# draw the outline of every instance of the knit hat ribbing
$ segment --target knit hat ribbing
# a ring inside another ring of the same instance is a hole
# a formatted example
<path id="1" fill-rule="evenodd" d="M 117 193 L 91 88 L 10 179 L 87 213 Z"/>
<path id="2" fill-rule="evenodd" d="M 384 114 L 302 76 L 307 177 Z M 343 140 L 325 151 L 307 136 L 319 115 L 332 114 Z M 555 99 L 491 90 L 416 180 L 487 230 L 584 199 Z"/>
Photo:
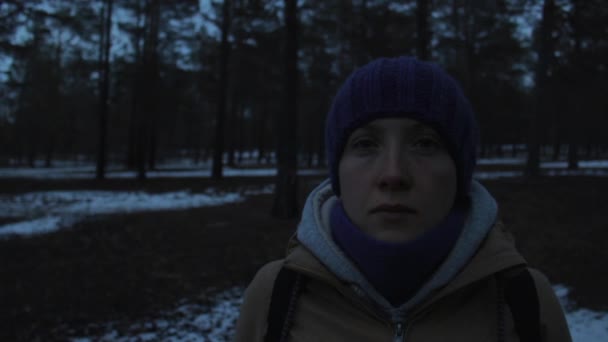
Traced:
<path id="1" fill-rule="evenodd" d="M 455 162 L 458 174 L 458 196 L 464 196 L 468 193 L 476 160 L 476 152 L 479 136 L 477 123 L 472 108 L 457 82 L 436 64 L 420 61 L 411 57 L 377 59 L 353 72 L 339 90 L 334 100 L 326 122 L 325 140 L 333 192 L 340 196 L 338 167 L 347 139 L 354 130 L 376 119 L 387 118 L 410 118 L 431 126 L 440 134 L 447 146 L 449 152 Z"/>

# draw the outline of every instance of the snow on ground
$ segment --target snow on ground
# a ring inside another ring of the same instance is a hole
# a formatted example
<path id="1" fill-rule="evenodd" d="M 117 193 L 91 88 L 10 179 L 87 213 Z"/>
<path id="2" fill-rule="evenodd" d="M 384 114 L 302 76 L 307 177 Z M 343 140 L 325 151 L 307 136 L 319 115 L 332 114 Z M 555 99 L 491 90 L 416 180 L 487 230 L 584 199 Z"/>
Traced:
<path id="1" fill-rule="evenodd" d="M 608 169 L 581 168 L 577 170 L 559 169 L 544 169 L 541 173 L 546 176 L 594 176 L 603 177 L 608 176 Z M 505 178 L 515 178 L 524 176 L 524 171 L 476 171 L 474 174 L 474 178 L 480 180 L 494 179 Z"/>
<path id="2" fill-rule="evenodd" d="M 541 162 L 540 166 L 542 174 L 549 176 L 608 176 L 608 160 L 588 160 L 586 161 L 579 161 L 577 170 L 567 170 L 568 162 L 564 161 L 552 162 Z M 524 171 L 476 171 L 473 176 L 477 179 L 484 180 L 489 179 L 508 178 L 523 177 Z M 480 166 L 487 165 L 505 165 L 503 166 L 512 165 L 523 166 L 526 162 L 526 158 L 494 158 L 492 159 L 479 159 L 476 164 Z"/>
<path id="3" fill-rule="evenodd" d="M 33 192 L 17 195 L 0 195 L 0 217 L 17 218 L 17 222 L 0 225 L 0 238 L 15 235 L 25 236 L 50 232 L 69 227 L 78 221 L 90 216 L 148 211 L 182 209 L 210 206 L 214 206 L 243 201 L 246 196 L 273 192 L 274 186 L 269 185 L 258 189 L 251 189 L 239 192 L 221 193 L 212 188 L 208 189 L 205 193 L 193 193 L 186 191 L 152 194 L 141 192 L 100 191 L 55 191 Z"/>
<path id="4" fill-rule="evenodd" d="M 0 168 L 0 178 L 66 179 L 92 179 L 95 175 L 95 165 L 75 165 L 63 162 L 57 162 L 58 167 L 46 168 L 42 167 L 32 168 L 26 167 Z M 146 177 L 151 178 L 158 178 L 199 177 L 207 178 L 211 176 L 210 163 L 194 164 L 188 161 L 176 161 L 167 164 L 159 165 L 156 170 L 147 172 Z M 608 176 L 608 160 L 585 160 L 579 162 L 579 170 L 567 170 L 568 163 L 564 161 L 551 162 L 542 162 L 541 167 L 548 176 L 583 175 Z M 223 176 L 228 177 L 246 176 L 251 177 L 262 177 L 275 176 L 277 172 L 276 167 L 258 168 L 241 168 L 223 167 Z M 486 165 L 525 165 L 525 158 L 497 158 L 483 159 L 478 160 L 477 164 L 481 166 Z M 110 165 L 107 170 L 106 178 L 136 178 L 136 171 L 125 171 L 120 165 Z M 520 171 L 509 172 L 494 171 L 490 172 L 476 172 L 476 177 L 480 179 L 491 179 L 509 177 L 519 177 L 524 174 Z M 298 175 L 327 175 L 327 169 L 299 169 Z"/>
<path id="5" fill-rule="evenodd" d="M 98 327 L 104 332 L 100 336 L 72 337 L 71 342 L 110 341 L 126 342 L 147 341 L 200 342 L 215 342 L 231 340 L 242 300 L 243 289 L 236 287 L 223 292 L 215 297 L 211 306 L 204 306 L 199 304 L 181 303 L 173 310 L 160 313 L 156 319 L 137 322 L 119 332 L 116 327 L 119 323 L 111 322 Z M 608 340 L 608 312 L 598 312 L 586 309 L 573 309 L 568 299 L 568 288 L 557 284 L 554 289 L 562 305 L 566 311 L 567 322 L 574 342 L 604 342 Z"/>
<path id="6" fill-rule="evenodd" d="M 15 234 L 24 236 L 54 231 L 71 225 L 80 220 L 93 215 L 123 213 L 151 210 L 181 209 L 225 204 L 244 200 L 246 196 L 273 192 L 273 185 L 238 192 L 222 193 L 210 187 L 205 193 L 192 193 L 187 190 L 160 194 L 150 194 L 143 192 L 94 191 L 60 191 L 32 192 L 14 196 L 0 195 L 0 217 L 16 218 L 21 221 L 0 225 L 0 239 Z M 228 341 L 232 335 L 242 297 L 243 288 L 233 288 L 218 294 L 211 306 L 189 303 L 179 303 L 175 310 L 158 314 L 162 318 L 135 323 L 125 331 L 117 329 L 119 322 L 110 322 L 101 327 L 104 332 L 101 336 L 75 337 L 71 340 L 76 342 L 101 341 L 116 341 L 127 342 L 159 340 L 205 342 Z M 568 291 L 566 287 L 558 285 L 555 289 L 560 301 L 566 310 L 568 323 L 575 342 L 593 342 L 608 341 L 608 313 L 572 307 L 567 298 Z M 86 170 L 82 167 L 53 169 L 0 169 L 0 177 L 63 178 L 91 178 L 95 169 L 91 168 Z M 543 168 L 555 168 L 546 172 L 550 175 L 570 175 L 575 174 L 608 175 L 608 161 L 590 161 L 580 163 L 581 169 L 574 173 L 566 169 L 566 163 L 544 163 Z M 171 171 L 161 170 L 148 173 L 149 177 L 209 177 L 209 170 Z M 271 176 L 276 173 L 276 169 L 255 169 L 243 170 L 226 168 L 224 174 L 229 177 L 238 175 L 259 176 Z M 521 172 L 516 171 L 476 172 L 476 178 L 483 179 L 522 176 Z M 115 171 L 108 173 L 110 177 L 134 177 L 133 173 Z M 325 174 L 324 170 L 302 170 L 300 174 Z M 480 165 L 496 163 L 482 160 Z M 505 161 L 502 165 L 516 162 Z"/>
<path id="7" fill-rule="evenodd" d="M 243 288 L 235 287 L 222 292 L 215 297 L 211 306 L 189 303 L 180 303 L 174 310 L 158 313 L 159 318 L 134 323 L 126 329 L 116 329 L 120 322 L 110 322 L 94 328 L 104 331 L 101 336 L 71 337 L 70 342 L 90 342 L 94 341 L 107 342 L 111 341 L 122 342 L 157 341 L 188 342 L 219 342 L 230 341 L 234 333 L 235 324 L 239 314 L 239 309 L 242 302 Z"/>
<path id="8" fill-rule="evenodd" d="M 520 177 L 524 176 L 522 171 L 487 171 L 489 172 L 481 171 L 477 171 L 475 172 L 474 173 L 474 178 L 480 180 L 494 179 L 505 178 L 513 178 Z"/>
<path id="9" fill-rule="evenodd" d="M 22 178 L 45 179 L 93 179 L 95 176 L 95 166 L 69 166 L 71 167 L 31 168 L 26 167 L 10 168 L 0 168 L 0 178 Z M 173 178 L 198 177 L 206 178 L 211 177 L 211 170 L 208 166 L 203 168 L 199 167 L 171 168 L 167 166 L 162 166 L 155 170 L 146 172 L 146 178 L 165 178 L 169 177 Z M 222 176 L 229 177 L 245 176 L 252 177 L 260 177 L 275 176 L 278 170 L 272 167 L 266 168 L 247 168 L 249 169 L 224 167 Z M 109 167 L 106 173 L 106 178 L 128 178 L 135 179 L 137 174 L 136 171 L 127 171 L 118 167 Z M 300 169 L 297 174 L 304 176 L 309 175 L 323 175 L 328 173 L 323 169 Z"/>
<path id="10" fill-rule="evenodd" d="M 242 201 L 247 194 L 235 193 L 216 193 L 212 188 L 205 194 L 192 194 L 188 190 L 161 194 L 149 194 L 142 192 L 76 191 L 60 191 L 34 192 L 13 196 L 0 196 L 0 217 L 17 218 L 17 222 L 0 225 L 0 238 L 12 235 L 28 235 L 51 232 L 63 228 L 72 226 L 76 222 L 86 217 L 94 215 L 160 210 L 182 209 L 223 204 Z M 46 179 L 94 178 L 95 166 L 72 166 L 60 163 L 62 167 L 50 168 L 0 168 L 0 177 L 8 177 Z M 608 176 L 608 161 L 600 160 L 592 160 L 579 162 L 580 170 L 567 170 L 567 162 L 545 162 L 541 165 L 546 175 L 553 176 Z M 209 167 L 184 163 L 160 165 L 158 170 L 146 173 L 149 178 L 172 177 L 210 177 Z M 223 172 L 225 177 L 246 176 L 259 177 L 276 175 L 276 168 L 244 169 L 225 167 Z M 479 171 L 474 174 L 475 179 L 491 179 L 519 177 L 523 176 L 523 171 Z M 525 159 L 510 159 L 480 159 L 479 165 L 511 165 L 524 163 Z M 107 178 L 135 178 L 135 172 L 121 170 L 116 167 L 109 167 Z M 325 175 L 328 171 L 321 169 L 304 169 L 298 171 L 300 175 Z M 261 191 L 265 193 L 272 193 L 272 187 Z"/>
<path id="11" fill-rule="evenodd" d="M 523 158 L 482 158 L 477 160 L 477 165 L 525 165 L 527 159 Z M 579 168 L 585 169 L 586 168 L 608 168 L 608 160 L 581 160 L 578 164 Z M 568 168 L 568 161 L 546 161 L 541 163 L 541 168 Z"/>
<path id="12" fill-rule="evenodd" d="M 600 312 L 582 308 L 573 308 L 568 298 L 569 289 L 562 285 L 555 285 L 554 290 L 566 312 L 566 317 L 571 334 L 574 342 L 603 342 L 608 341 L 608 312 Z"/>
<path id="13" fill-rule="evenodd" d="M 481 158 L 477 160 L 477 165 L 521 165 L 525 164 L 526 160 L 525 158 Z"/>

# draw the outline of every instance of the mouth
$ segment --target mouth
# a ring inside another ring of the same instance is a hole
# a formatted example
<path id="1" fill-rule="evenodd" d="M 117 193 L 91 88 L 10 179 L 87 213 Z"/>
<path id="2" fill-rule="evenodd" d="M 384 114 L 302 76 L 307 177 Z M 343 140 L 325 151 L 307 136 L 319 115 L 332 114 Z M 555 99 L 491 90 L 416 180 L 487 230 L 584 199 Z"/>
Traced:
<path id="1" fill-rule="evenodd" d="M 400 214 L 416 214 L 417 212 L 416 210 L 410 207 L 400 204 L 382 204 L 378 206 L 373 208 L 370 212 L 371 213 L 379 213 Z"/>

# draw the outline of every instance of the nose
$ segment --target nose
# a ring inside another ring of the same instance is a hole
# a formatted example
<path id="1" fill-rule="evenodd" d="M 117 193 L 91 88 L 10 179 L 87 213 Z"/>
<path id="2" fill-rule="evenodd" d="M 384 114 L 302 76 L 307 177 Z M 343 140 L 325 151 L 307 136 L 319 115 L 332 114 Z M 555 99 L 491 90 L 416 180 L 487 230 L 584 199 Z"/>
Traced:
<path id="1" fill-rule="evenodd" d="M 413 185 L 413 180 L 410 168 L 411 167 L 409 157 L 404 153 L 402 148 L 397 147 L 395 148 L 390 148 L 385 151 L 384 155 L 380 160 L 378 181 L 378 185 L 382 190 L 397 191 L 401 191 L 409 189 Z"/>

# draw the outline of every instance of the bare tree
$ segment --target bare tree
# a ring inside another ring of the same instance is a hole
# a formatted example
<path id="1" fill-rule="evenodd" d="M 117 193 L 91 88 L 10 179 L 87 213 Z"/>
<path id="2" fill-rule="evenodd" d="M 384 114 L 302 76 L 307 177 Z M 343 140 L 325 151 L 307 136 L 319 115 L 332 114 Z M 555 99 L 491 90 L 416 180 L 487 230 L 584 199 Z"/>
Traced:
<path id="1" fill-rule="evenodd" d="M 574 69 L 579 69 L 583 63 L 582 58 L 582 50 L 581 43 L 582 39 L 581 34 L 582 17 L 581 13 L 582 1 L 578 0 L 572 0 L 572 27 L 574 43 L 574 53 L 573 57 L 574 61 Z M 569 128 L 570 134 L 570 139 L 568 149 L 568 169 L 578 169 L 578 141 L 580 132 L 579 129 L 579 124 L 580 120 L 573 120 Z M 575 84 L 572 88 L 572 92 L 574 93 L 574 102 L 576 102 L 580 105 L 585 102 L 579 95 L 581 91 L 582 84 L 579 83 L 582 76 L 583 76 L 581 71 L 577 70 L 575 77 L 574 75 Z"/>
<path id="2" fill-rule="evenodd" d="M 158 93 L 160 70 L 158 51 L 159 30 L 160 20 L 160 0 L 152 0 L 147 3 L 144 45 L 142 58 L 142 62 L 140 66 L 141 71 L 138 76 L 141 83 L 136 91 L 140 91 L 138 98 L 147 100 L 138 102 L 137 119 L 137 135 L 136 150 L 137 178 L 141 180 L 146 179 L 146 157 L 153 158 L 153 155 L 145 155 L 150 152 L 151 132 L 154 126 L 156 114 L 158 110 Z"/>
<path id="3" fill-rule="evenodd" d="M 277 152 L 278 162 L 278 167 L 272 215 L 279 218 L 291 218 L 296 217 L 298 212 L 297 197 L 298 180 L 297 175 L 297 120 L 298 106 L 297 102 L 298 84 L 298 33 L 297 0 L 284 0 L 286 36 L 285 43 L 285 61 L 286 91 L 284 113 L 279 113 L 277 118 L 279 139 Z"/>
<path id="4" fill-rule="evenodd" d="M 430 46 L 431 34 L 429 26 L 429 0 L 417 0 L 416 16 L 417 34 L 417 52 L 418 58 L 424 60 L 428 60 L 430 57 Z"/>
<path id="5" fill-rule="evenodd" d="M 128 169 L 135 169 L 137 165 L 137 147 L 138 141 L 137 137 L 138 131 L 137 113 L 138 109 L 138 100 L 139 92 L 138 88 L 141 81 L 140 78 L 142 58 L 142 51 L 141 44 L 144 32 L 141 23 L 144 18 L 144 7 L 141 0 L 135 0 L 133 3 L 133 10 L 135 14 L 135 20 L 131 27 L 122 27 L 127 31 L 131 37 L 131 41 L 134 48 L 134 61 L 131 96 L 128 120 L 128 133 L 126 163 Z"/>
<path id="6" fill-rule="evenodd" d="M 222 178 L 223 163 L 224 143 L 225 120 L 226 114 L 226 100 L 228 89 L 228 66 L 230 54 L 230 44 L 228 40 L 231 23 L 231 10 L 232 0 L 224 0 L 222 10 L 221 37 L 219 60 L 220 75 L 219 76 L 219 84 L 218 109 L 216 118 L 215 135 L 215 139 L 212 170 L 212 178 L 217 180 Z"/>
<path id="7" fill-rule="evenodd" d="M 109 89 L 110 67 L 110 53 L 112 37 L 111 38 L 112 24 L 112 14 L 113 0 L 106 0 L 101 26 L 100 35 L 100 52 L 99 56 L 100 68 L 99 96 L 100 104 L 99 110 L 98 143 L 98 152 L 96 170 L 96 178 L 101 180 L 105 178 L 106 159 L 107 151 L 107 123 L 108 111 Z"/>
<path id="8" fill-rule="evenodd" d="M 538 176 L 540 173 L 540 131 L 541 122 L 545 107 L 547 96 L 548 72 L 551 56 L 555 47 L 551 36 L 555 21 L 555 4 L 554 0 L 545 0 L 543 6 L 543 11 L 540 28 L 538 59 L 535 72 L 535 105 L 531 113 L 530 129 L 528 139 L 528 154 L 525 172 L 526 176 Z"/>

